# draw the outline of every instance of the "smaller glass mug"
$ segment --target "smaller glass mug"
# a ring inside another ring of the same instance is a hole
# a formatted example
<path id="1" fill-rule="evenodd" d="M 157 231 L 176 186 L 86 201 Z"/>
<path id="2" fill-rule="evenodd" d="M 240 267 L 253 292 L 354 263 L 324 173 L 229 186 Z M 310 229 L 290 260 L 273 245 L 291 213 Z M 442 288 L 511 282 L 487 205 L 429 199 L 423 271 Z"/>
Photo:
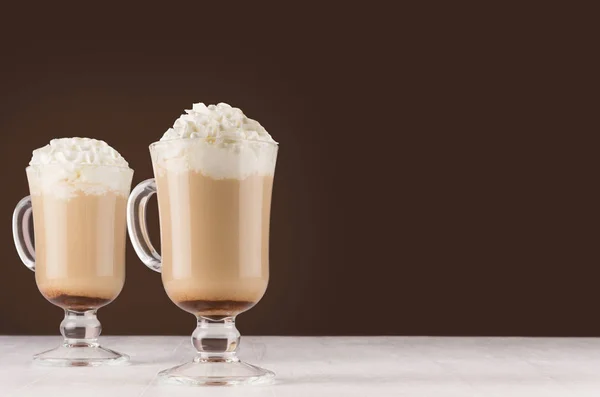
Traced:
<path id="1" fill-rule="evenodd" d="M 170 299 L 182 309 L 197 316 L 197 327 L 192 336 L 192 344 L 198 352 L 192 362 L 159 372 L 161 378 L 179 383 L 194 385 L 206 384 L 221 385 L 262 382 L 273 377 L 273 372 L 240 361 L 236 353 L 241 338 L 235 324 L 236 316 L 254 306 L 266 291 L 269 275 L 268 250 L 271 195 L 278 145 L 274 143 L 238 140 L 224 143 L 215 143 L 203 138 L 153 142 L 150 148 L 155 178 L 142 182 L 132 191 L 128 204 L 128 228 L 131 242 L 142 262 L 154 271 L 161 272 L 163 285 Z M 156 192 L 158 197 L 162 257 L 152 246 L 146 226 L 146 206 L 149 199 Z"/>
<path id="2" fill-rule="evenodd" d="M 127 362 L 129 356 L 101 347 L 98 342 L 101 326 L 96 316 L 97 309 L 111 302 L 118 296 L 124 284 L 125 277 L 126 204 L 134 171 L 125 167 L 85 165 L 79 172 L 80 181 L 69 181 L 70 176 L 60 165 L 31 166 L 26 169 L 31 194 L 18 203 L 13 214 L 12 226 L 15 245 L 20 258 L 29 269 L 35 272 L 37 286 L 44 297 L 55 305 L 64 309 L 65 317 L 59 328 L 64 340 L 61 346 L 34 356 L 34 361 L 43 364 L 61 366 L 92 366 Z M 31 239 L 29 222 L 33 212 L 34 243 Z"/>

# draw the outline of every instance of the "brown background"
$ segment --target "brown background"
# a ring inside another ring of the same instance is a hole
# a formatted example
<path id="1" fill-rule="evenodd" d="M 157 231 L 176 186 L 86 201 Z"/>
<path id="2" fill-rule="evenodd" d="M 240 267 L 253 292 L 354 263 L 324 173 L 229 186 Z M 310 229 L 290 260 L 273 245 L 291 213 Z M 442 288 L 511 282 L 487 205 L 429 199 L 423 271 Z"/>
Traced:
<path id="1" fill-rule="evenodd" d="M 12 243 L 10 220 L 15 203 L 28 192 L 24 170 L 33 151 L 54 137 L 85 136 L 106 140 L 128 160 L 135 171 L 134 184 L 152 176 L 148 145 L 159 137 L 192 102 L 228 102 L 261 122 L 280 144 L 272 210 L 271 283 L 261 303 L 238 319 L 241 333 L 287 335 L 600 335 L 598 273 L 598 210 L 591 202 L 592 185 L 597 185 L 597 167 L 577 131 L 599 131 L 580 121 L 590 109 L 583 77 L 588 57 L 583 40 L 590 35 L 581 17 L 594 14 L 585 10 L 501 8 L 430 4 L 421 8 L 388 9 L 372 2 L 359 7 L 287 3 L 253 9 L 161 8 L 40 10 L 3 9 L 0 68 L 0 169 L 3 187 L 0 202 L 0 228 L 4 262 L 0 274 L 0 334 L 57 334 L 61 313 L 38 293 L 33 276 L 20 262 Z M 190 334 L 195 319 L 172 304 L 163 291 L 159 275 L 145 268 L 128 246 L 126 286 L 117 300 L 99 312 L 106 334 Z M 159 241 L 155 202 L 151 234 Z"/>

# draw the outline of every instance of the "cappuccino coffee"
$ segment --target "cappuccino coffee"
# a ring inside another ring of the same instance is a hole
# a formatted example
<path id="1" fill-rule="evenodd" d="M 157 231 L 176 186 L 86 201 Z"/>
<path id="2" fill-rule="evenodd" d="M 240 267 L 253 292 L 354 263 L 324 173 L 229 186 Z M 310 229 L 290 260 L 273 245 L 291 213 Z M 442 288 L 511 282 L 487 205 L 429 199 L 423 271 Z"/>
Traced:
<path id="1" fill-rule="evenodd" d="M 168 130 L 160 141 L 151 146 L 158 198 L 161 229 L 163 285 L 170 299 L 184 310 L 199 316 L 214 318 L 234 316 L 252 307 L 265 293 L 269 277 L 268 249 L 271 196 L 277 149 L 275 142 L 259 123 L 246 117 L 240 110 L 225 104 L 213 105 L 196 104 L 176 121 L 173 128 Z"/>
<path id="2" fill-rule="evenodd" d="M 116 298 L 124 284 L 125 274 L 126 204 L 133 173 L 124 159 L 105 142 L 87 138 L 53 139 L 48 146 L 35 150 L 27 171 L 32 201 L 35 236 L 35 273 L 37 285 L 43 296 L 56 305 L 74 311 L 85 311 L 102 307 Z"/>

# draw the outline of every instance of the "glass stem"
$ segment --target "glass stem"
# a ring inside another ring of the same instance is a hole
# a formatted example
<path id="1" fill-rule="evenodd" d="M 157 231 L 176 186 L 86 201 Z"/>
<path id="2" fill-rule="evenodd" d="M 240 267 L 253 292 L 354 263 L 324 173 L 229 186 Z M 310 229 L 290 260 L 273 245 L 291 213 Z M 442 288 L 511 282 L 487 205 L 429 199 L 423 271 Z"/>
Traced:
<path id="1" fill-rule="evenodd" d="M 235 317 L 227 317 L 217 320 L 199 316 L 197 319 L 197 327 L 192 336 L 192 343 L 199 355 L 195 358 L 195 361 L 230 362 L 236 362 L 240 360 L 237 357 L 236 352 L 240 342 L 240 334 L 235 325 Z"/>
<path id="2" fill-rule="evenodd" d="M 64 346 L 77 347 L 83 346 L 94 347 L 98 346 L 97 340 L 102 330 L 99 320 L 97 319 L 96 310 L 91 310 L 83 312 L 79 312 L 65 309 L 65 317 L 61 323 L 60 327 L 60 331 L 64 338 Z"/>

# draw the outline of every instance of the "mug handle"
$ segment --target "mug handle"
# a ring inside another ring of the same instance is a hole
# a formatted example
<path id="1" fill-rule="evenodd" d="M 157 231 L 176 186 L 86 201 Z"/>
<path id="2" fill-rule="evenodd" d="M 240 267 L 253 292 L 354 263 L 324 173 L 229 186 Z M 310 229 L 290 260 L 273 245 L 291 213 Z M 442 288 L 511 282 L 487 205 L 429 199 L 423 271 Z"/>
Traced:
<path id="1" fill-rule="evenodd" d="M 130 239 L 137 255 L 144 264 L 151 269 L 157 272 L 161 272 L 162 260 L 160 254 L 156 251 L 151 242 L 148 232 L 146 222 L 146 207 L 149 200 L 156 192 L 156 186 L 154 178 L 151 178 L 139 183 L 132 191 L 127 204 L 127 224 Z"/>
<path id="2" fill-rule="evenodd" d="M 32 205 L 30 196 L 27 196 L 18 202 L 14 210 L 12 220 L 12 227 L 14 243 L 20 258 L 27 268 L 35 272 L 35 251 L 33 242 L 31 238 L 30 228 L 29 224 L 32 213 Z"/>

